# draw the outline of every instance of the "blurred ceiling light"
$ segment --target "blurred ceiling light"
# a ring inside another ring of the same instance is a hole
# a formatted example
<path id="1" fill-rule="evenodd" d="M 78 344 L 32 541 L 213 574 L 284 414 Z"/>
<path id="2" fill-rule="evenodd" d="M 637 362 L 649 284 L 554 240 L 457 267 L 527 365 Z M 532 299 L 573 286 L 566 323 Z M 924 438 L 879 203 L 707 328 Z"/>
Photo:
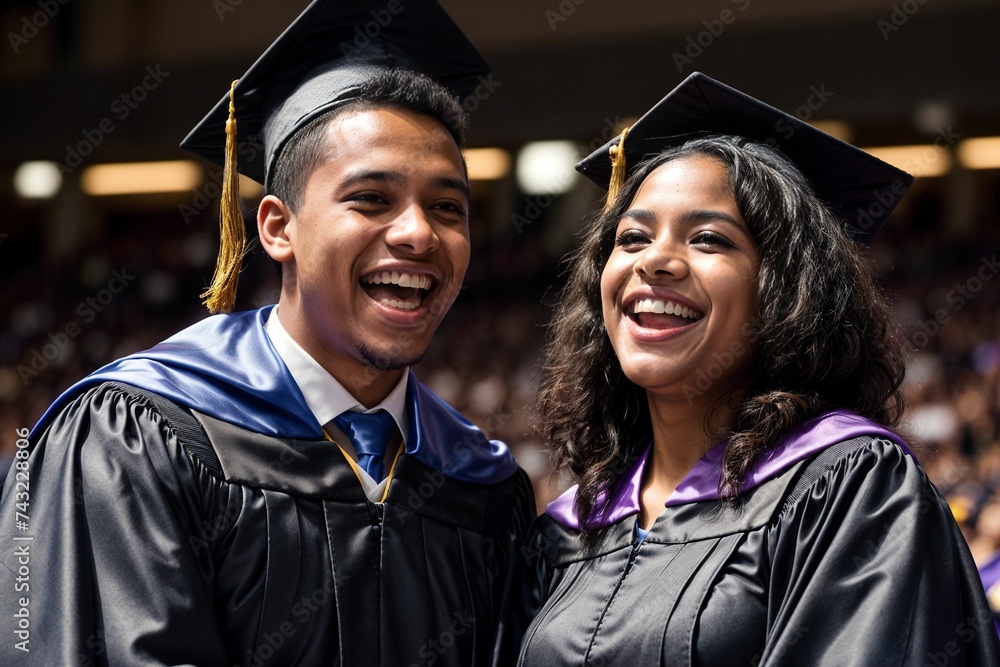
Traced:
<path id="1" fill-rule="evenodd" d="M 915 177 L 931 177 L 944 175 L 950 170 L 952 163 L 951 156 L 947 149 L 942 148 L 934 143 L 924 145 L 910 145 L 864 148 L 863 150 L 888 163 L 907 172 Z"/>
<path id="2" fill-rule="evenodd" d="M 853 135 L 851 126 L 846 122 L 838 120 L 828 119 L 830 120 L 821 120 L 810 122 L 814 127 L 843 141 L 851 143 Z"/>
<path id="3" fill-rule="evenodd" d="M 62 176 L 55 162 L 47 161 L 30 161 L 21 164 L 15 172 L 13 181 L 16 192 L 21 197 L 27 199 L 47 199 L 53 197 L 58 191 L 62 181 Z"/>
<path id="4" fill-rule="evenodd" d="M 468 169 L 468 176 L 470 180 L 494 180 L 503 178 L 509 173 L 511 164 L 510 156 L 507 151 L 497 148 L 477 148 L 464 151 Z"/>
<path id="5" fill-rule="evenodd" d="M 260 183 L 240 173 L 239 178 L 239 191 L 241 199 L 254 200 L 261 198 L 263 196 L 264 188 Z"/>
<path id="6" fill-rule="evenodd" d="M 88 167 L 82 174 L 82 188 L 86 194 L 94 196 L 162 193 L 193 191 L 201 184 L 203 175 L 200 167 L 192 161 L 181 160 L 157 162 L 105 164 Z"/>
<path id="7" fill-rule="evenodd" d="M 518 183 L 522 191 L 529 195 L 562 194 L 572 189 L 577 177 L 574 166 L 580 157 L 576 145 L 569 141 L 543 141 L 526 144 L 518 153 L 516 165 L 516 174 Z"/>
<path id="8" fill-rule="evenodd" d="M 950 104 L 941 100 L 927 100 L 920 103 L 916 108 L 913 115 L 913 123 L 917 130 L 925 134 L 937 134 L 943 129 L 952 125 L 954 121 L 954 110 Z"/>
<path id="9" fill-rule="evenodd" d="M 958 160 L 966 169 L 1000 169 L 1000 137 L 982 137 L 964 140 L 958 144 Z"/>

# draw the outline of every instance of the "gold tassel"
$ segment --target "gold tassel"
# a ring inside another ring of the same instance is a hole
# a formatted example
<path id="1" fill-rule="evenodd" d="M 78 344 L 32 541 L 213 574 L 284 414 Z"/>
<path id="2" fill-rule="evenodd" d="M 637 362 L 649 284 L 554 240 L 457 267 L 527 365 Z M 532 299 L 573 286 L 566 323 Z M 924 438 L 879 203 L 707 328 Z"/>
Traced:
<path id="1" fill-rule="evenodd" d="M 629 128 L 625 127 L 622 132 L 619 143 L 609 149 L 609 154 L 612 161 L 612 172 L 605 204 L 604 209 L 605 214 L 611 209 L 619 195 L 624 185 L 626 174 L 625 140 Z"/>
<path id="2" fill-rule="evenodd" d="M 238 281 L 243 258 L 246 252 L 246 235 L 245 224 L 240 207 L 239 186 L 239 176 L 236 166 L 237 130 L 234 101 L 235 87 L 238 80 L 234 80 L 231 85 L 229 111 L 229 116 L 225 128 L 226 134 L 224 167 L 221 199 L 220 204 L 220 246 L 216 266 L 211 285 L 201 296 L 210 313 L 227 313 L 233 310 L 235 303 Z"/>

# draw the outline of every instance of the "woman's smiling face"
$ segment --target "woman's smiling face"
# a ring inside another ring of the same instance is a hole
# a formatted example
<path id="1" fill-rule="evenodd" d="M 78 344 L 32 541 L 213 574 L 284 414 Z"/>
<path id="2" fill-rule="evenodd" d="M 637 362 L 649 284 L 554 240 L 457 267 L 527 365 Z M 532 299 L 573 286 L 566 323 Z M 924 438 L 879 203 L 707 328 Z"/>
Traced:
<path id="1" fill-rule="evenodd" d="M 727 167 L 717 159 L 698 155 L 674 159 L 658 167 L 645 179 L 617 226 L 615 244 L 602 273 L 601 286 L 604 320 L 608 334 L 626 377 L 651 393 L 666 396 L 716 398 L 743 384 L 754 353 L 752 333 L 759 262 L 757 247 L 739 211 L 731 188 Z"/>

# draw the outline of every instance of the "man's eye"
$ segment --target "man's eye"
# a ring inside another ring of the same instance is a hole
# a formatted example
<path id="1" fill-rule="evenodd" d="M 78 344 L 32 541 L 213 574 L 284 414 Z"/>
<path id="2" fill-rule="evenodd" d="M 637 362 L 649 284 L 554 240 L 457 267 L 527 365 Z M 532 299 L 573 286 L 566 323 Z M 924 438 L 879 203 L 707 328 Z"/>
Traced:
<path id="1" fill-rule="evenodd" d="M 434 208 L 445 211 L 449 212 L 453 212 L 457 214 L 464 215 L 465 211 L 464 207 L 454 202 L 442 202 L 435 205 Z"/>
<path id="2" fill-rule="evenodd" d="M 349 201 L 368 203 L 386 203 L 386 200 L 382 196 L 375 193 L 359 193 L 348 197 Z"/>

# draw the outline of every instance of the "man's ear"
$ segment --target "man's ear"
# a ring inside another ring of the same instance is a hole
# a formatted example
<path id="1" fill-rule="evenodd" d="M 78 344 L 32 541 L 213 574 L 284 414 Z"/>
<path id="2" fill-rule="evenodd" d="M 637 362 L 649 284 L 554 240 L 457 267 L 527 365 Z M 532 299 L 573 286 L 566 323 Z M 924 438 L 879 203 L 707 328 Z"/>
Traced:
<path id="1" fill-rule="evenodd" d="M 286 204 L 273 195 L 266 195 L 262 200 L 258 208 L 257 223 L 259 237 L 263 247 L 270 257 L 281 263 L 287 262 L 293 258 L 292 239 L 294 235 L 294 215 Z"/>

